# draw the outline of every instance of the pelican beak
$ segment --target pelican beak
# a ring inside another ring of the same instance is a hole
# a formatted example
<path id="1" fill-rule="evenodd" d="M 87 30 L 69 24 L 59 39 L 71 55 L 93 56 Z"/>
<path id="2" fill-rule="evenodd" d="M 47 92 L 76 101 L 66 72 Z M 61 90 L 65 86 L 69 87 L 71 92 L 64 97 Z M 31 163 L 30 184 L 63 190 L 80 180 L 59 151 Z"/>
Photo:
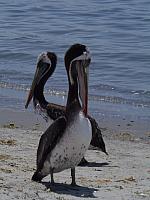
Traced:
<path id="1" fill-rule="evenodd" d="M 88 103 L 88 83 L 89 69 L 90 59 L 86 59 L 88 60 L 80 60 L 76 61 L 77 63 L 76 62 L 78 78 L 79 86 L 79 96 L 82 103 L 82 106 L 84 114 L 87 115 Z"/>
<path id="2" fill-rule="evenodd" d="M 32 83 L 28 96 L 25 106 L 26 110 L 27 109 L 29 104 L 31 101 L 33 97 L 35 88 L 41 77 L 41 74 L 39 68 L 37 67 L 34 77 L 33 81 L 32 82 Z"/>

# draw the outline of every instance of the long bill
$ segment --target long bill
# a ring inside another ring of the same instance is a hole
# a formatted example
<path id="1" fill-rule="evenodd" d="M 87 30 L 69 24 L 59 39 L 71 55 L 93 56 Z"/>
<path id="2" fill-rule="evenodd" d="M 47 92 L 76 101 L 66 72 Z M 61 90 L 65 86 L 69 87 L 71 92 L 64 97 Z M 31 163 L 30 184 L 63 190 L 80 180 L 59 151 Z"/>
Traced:
<path id="1" fill-rule="evenodd" d="M 32 99 L 34 94 L 35 87 L 39 81 L 41 77 L 41 74 L 39 68 L 37 68 L 35 74 L 34 78 L 32 82 L 32 83 L 28 96 L 25 106 L 26 110 L 28 107 L 28 106 Z"/>
<path id="2" fill-rule="evenodd" d="M 82 108 L 85 115 L 85 116 L 87 115 L 88 105 L 88 84 L 89 66 L 90 60 L 83 60 L 85 61 L 80 60 L 82 61 L 77 61 L 77 70 L 78 76 L 79 92 L 79 96 L 82 103 Z"/>

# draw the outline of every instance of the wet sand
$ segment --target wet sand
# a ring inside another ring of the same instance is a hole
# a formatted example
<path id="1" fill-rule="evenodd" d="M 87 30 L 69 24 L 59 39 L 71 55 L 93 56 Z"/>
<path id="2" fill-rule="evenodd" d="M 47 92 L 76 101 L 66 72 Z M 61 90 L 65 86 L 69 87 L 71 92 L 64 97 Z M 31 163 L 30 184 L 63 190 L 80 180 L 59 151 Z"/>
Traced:
<path id="1" fill-rule="evenodd" d="M 18 113 L 7 110 L 5 113 L 1 111 L 0 124 L 0 189 L 1 199 L 5 200 L 16 199 L 33 199 L 37 200 L 40 199 L 44 200 L 53 199 L 65 200 L 78 199 L 104 199 L 127 200 L 150 199 L 150 142 L 132 133 L 127 129 L 122 132 L 118 130 L 107 128 L 105 124 L 103 124 L 102 131 L 109 156 L 107 156 L 100 151 L 96 150 L 87 150 L 86 157 L 89 162 L 89 165 L 84 167 L 76 167 L 76 182 L 80 186 L 73 188 L 69 185 L 71 181 L 70 174 L 70 170 L 66 170 L 60 173 L 54 174 L 55 183 L 57 183 L 55 187 L 52 187 L 50 183 L 50 177 L 48 176 L 44 179 L 42 183 L 37 183 L 30 181 L 35 169 L 36 157 L 36 153 L 38 142 L 43 130 L 49 125 L 40 117 L 28 112 Z M 145 132 L 148 139 L 150 136 L 150 132 L 146 128 Z"/>

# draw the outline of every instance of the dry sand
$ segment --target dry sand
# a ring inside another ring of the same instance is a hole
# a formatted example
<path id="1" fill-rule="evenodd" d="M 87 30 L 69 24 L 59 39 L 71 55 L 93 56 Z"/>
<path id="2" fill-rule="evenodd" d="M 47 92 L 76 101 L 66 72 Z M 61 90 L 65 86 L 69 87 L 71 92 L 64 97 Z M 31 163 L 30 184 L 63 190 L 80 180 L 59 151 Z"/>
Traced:
<path id="1" fill-rule="evenodd" d="M 104 130 L 104 134 L 110 133 L 106 136 L 104 138 L 109 156 L 108 156 L 97 150 L 88 150 L 86 154 L 86 159 L 90 162 L 88 166 L 82 167 L 76 167 L 76 182 L 80 186 L 73 188 L 69 185 L 71 181 L 70 174 L 70 170 L 66 170 L 60 173 L 54 174 L 55 183 L 57 183 L 55 187 L 51 187 L 50 182 L 50 177 L 48 176 L 44 179 L 42 184 L 30 181 L 35 169 L 36 157 L 36 152 L 39 138 L 43 132 L 39 130 L 39 125 L 36 124 L 28 129 L 17 125 L 13 122 L 10 124 L 1 123 L 0 136 L 0 192 L 1 196 L 0 199 L 5 200 L 19 199 L 36 200 L 45 200 L 56 199 L 60 200 L 85 199 L 103 199 L 107 200 L 111 199 L 118 200 L 136 200 L 141 199 L 150 200 L 150 145 L 149 140 L 145 141 L 136 137 L 132 137 L 129 133 L 116 133 L 110 140 L 111 130 Z"/>

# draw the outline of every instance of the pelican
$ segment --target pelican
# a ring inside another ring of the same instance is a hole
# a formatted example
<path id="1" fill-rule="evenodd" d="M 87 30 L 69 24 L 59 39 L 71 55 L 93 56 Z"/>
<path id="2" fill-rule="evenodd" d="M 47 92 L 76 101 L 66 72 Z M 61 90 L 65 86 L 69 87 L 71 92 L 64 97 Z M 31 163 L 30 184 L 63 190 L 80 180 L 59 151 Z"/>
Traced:
<path id="1" fill-rule="evenodd" d="M 92 129 L 90 121 L 87 116 L 88 108 L 88 70 L 91 58 L 88 50 L 86 46 L 81 44 L 73 44 L 68 50 L 65 55 L 65 64 L 68 77 L 69 87 L 66 109 L 65 115 L 58 118 L 54 121 L 41 137 L 39 143 L 37 154 L 37 167 L 32 179 L 34 181 L 40 182 L 43 178 L 49 174 L 51 175 L 51 184 L 55 184 L 54 183 L 53 173 L 57 173 L 67 169 L 71 168 L 71 174 L 72 180 L 71 185 L 76 186 L 75 175 L 75 168 L 79 163 L 83 157 L 90 144 L 92 136 Z"/>
<path id="2" fill-rule="evenodd" d="M 26 102 L 25 108 L 27 108 L 33 97 L 33 102 L 35 110 L 38 109 L 42 112 L 46 113 L 46 118 L 48 117 L 53 120 L 55 120 L 59 117 L 61 116 L 65 116 L 66 108 L 65 106 L 60 105 L 52 103 L 49 103 L 45 98 L 43 93 L 45 84 L 50 76 L 52 75 L 56 67 L 57 61 L 57 57 L 55 53 L 51 52 L 42 52 L 38 57 L 37 62 L 37 66 L 34 78 L 29 93 L 28 98 Z M 103 152 L 107 154 L 104 141 L 102 136 L 101 131 L 95 119 L 88 115 L 87 116 L 91 122 L 92 128 L 92 136 L 91 145 L 98 148 Z M 83 158 L 80 163 L 79 165 L 85 165 L 89 162 Z"/>

